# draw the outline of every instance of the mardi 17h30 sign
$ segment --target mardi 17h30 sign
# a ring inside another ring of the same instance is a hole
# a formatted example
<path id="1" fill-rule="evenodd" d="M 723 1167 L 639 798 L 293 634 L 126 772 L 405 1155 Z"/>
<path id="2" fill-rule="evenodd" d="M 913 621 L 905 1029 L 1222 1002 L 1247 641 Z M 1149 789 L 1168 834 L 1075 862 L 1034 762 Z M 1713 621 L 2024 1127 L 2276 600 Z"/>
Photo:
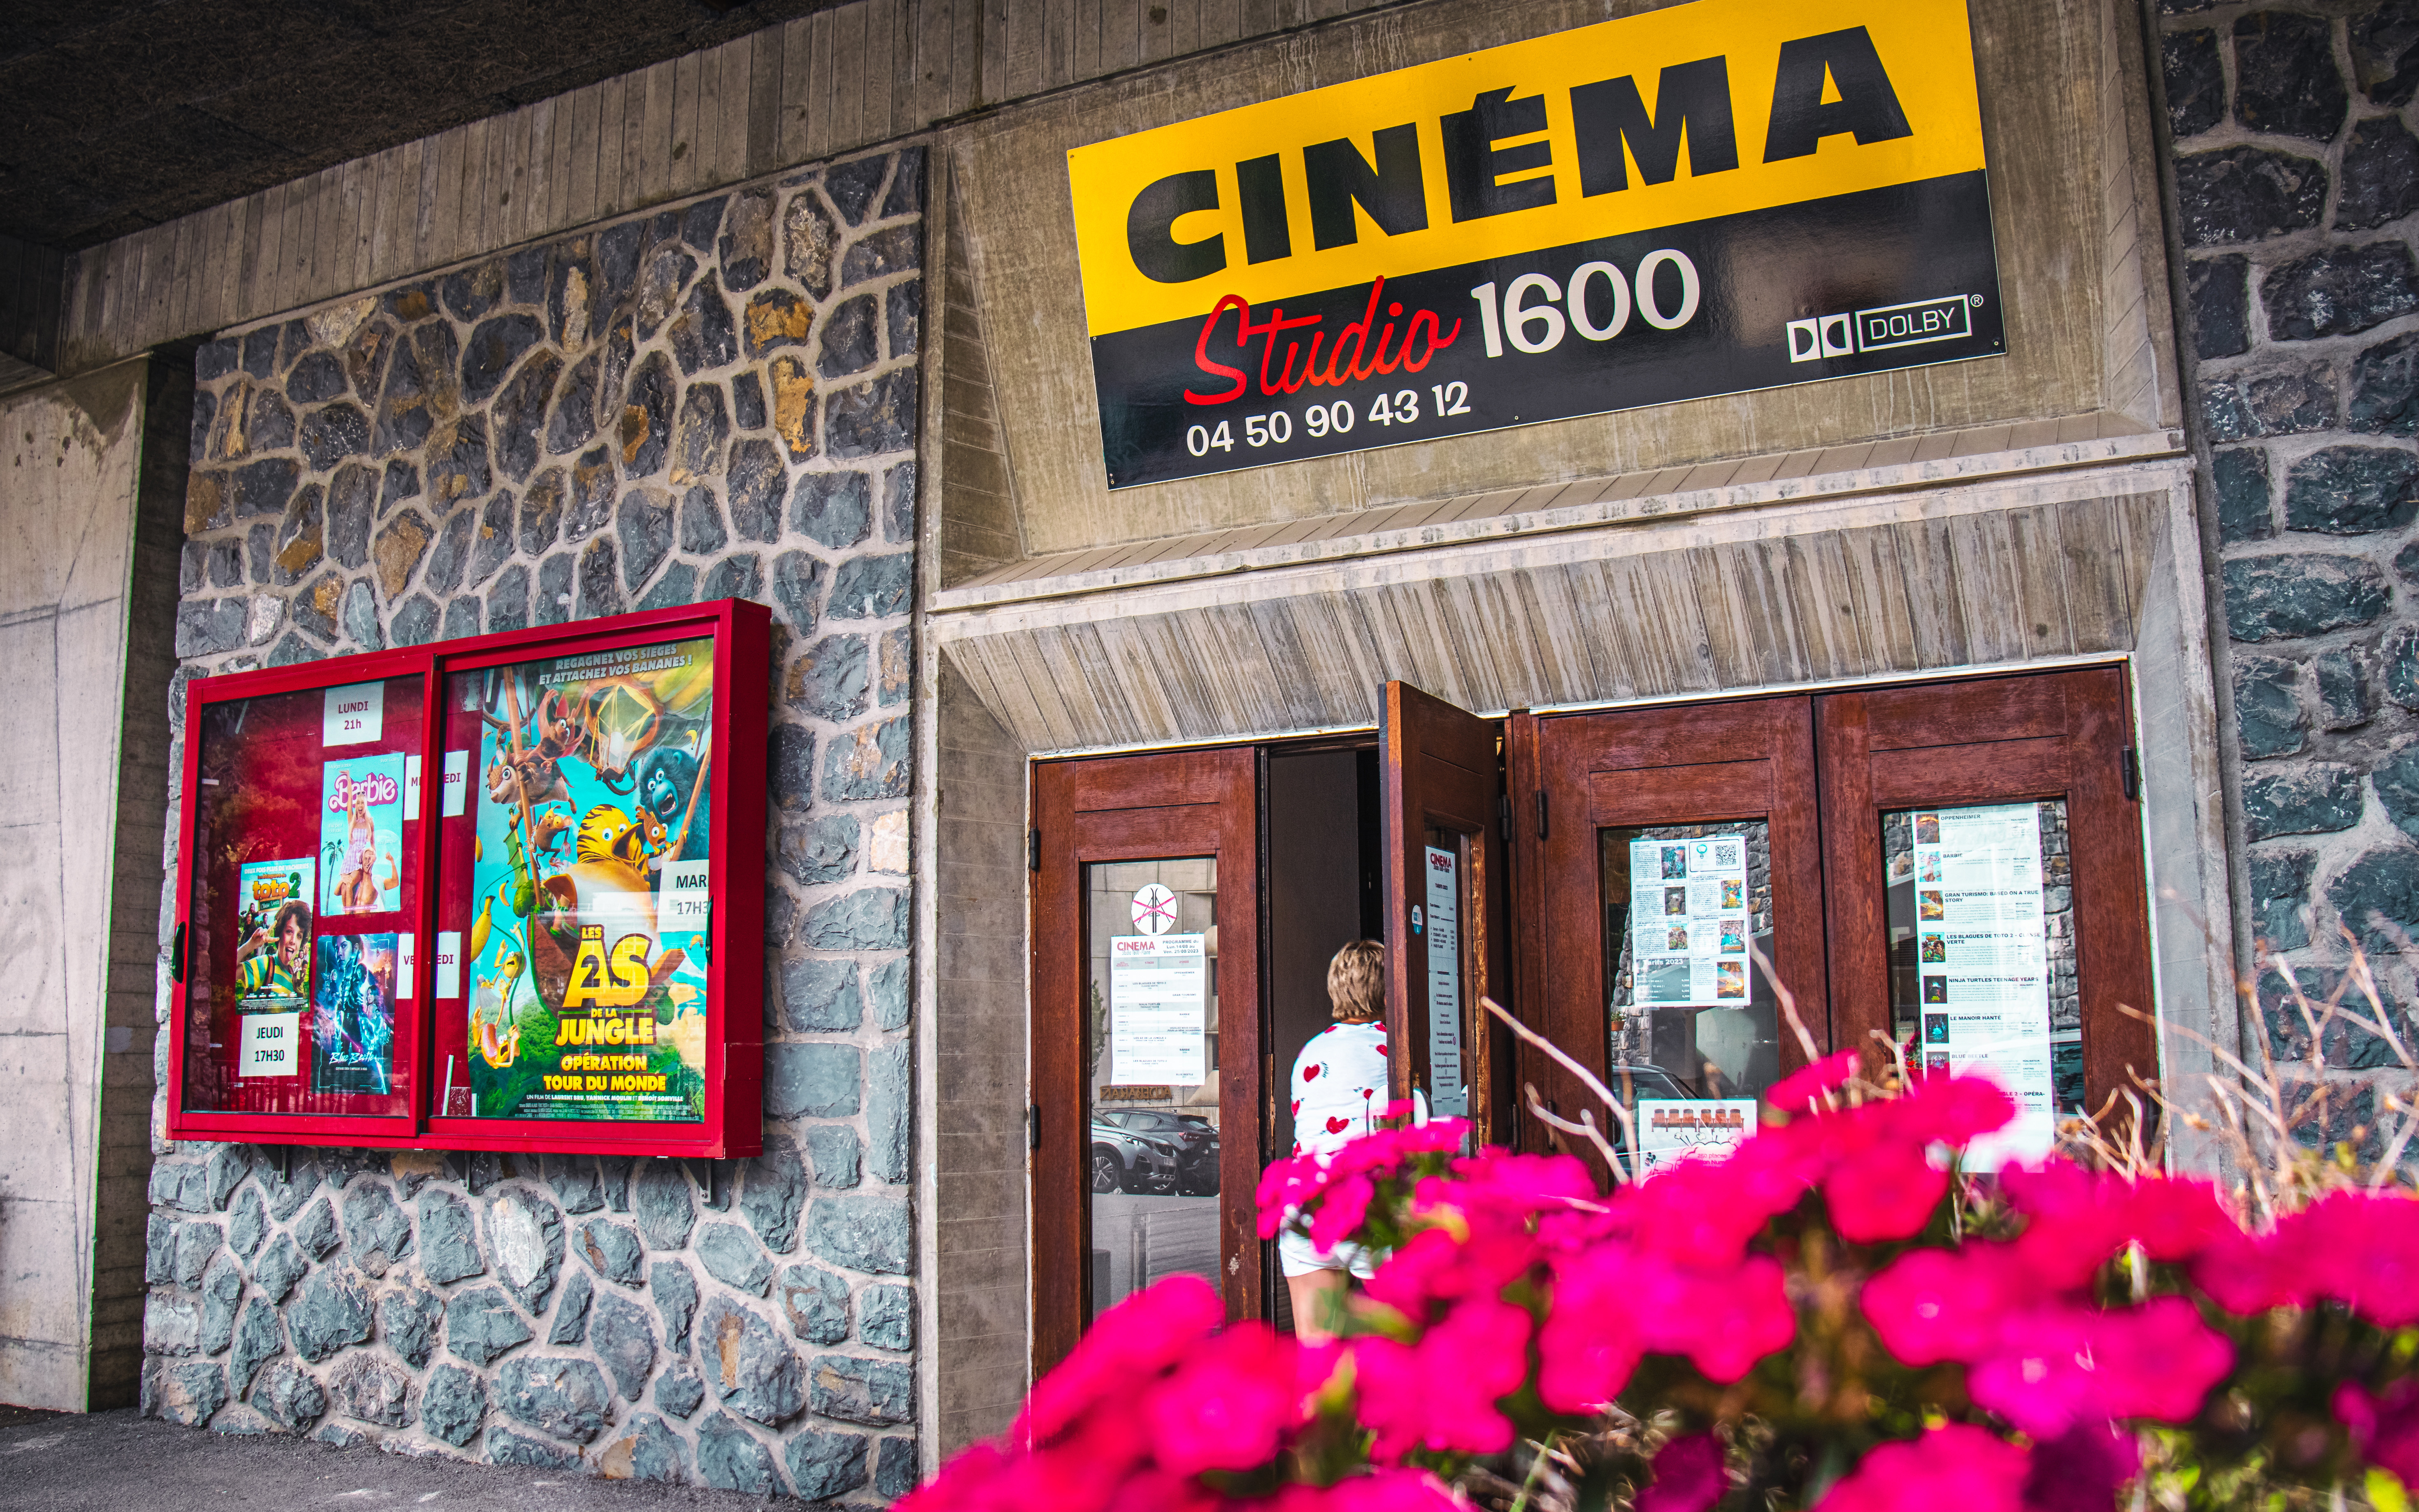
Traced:
<path id="1" fill-rule="evenodd" d="M 1120 487 L 1504 426 L 2004 352 L 1971 36 L 1964 0 L 1854 0 L 1812 9 L 1791 0 L 1702 0 L 1284 98 L 1071 150 L 1070 171 L 1109 486 Z"/>

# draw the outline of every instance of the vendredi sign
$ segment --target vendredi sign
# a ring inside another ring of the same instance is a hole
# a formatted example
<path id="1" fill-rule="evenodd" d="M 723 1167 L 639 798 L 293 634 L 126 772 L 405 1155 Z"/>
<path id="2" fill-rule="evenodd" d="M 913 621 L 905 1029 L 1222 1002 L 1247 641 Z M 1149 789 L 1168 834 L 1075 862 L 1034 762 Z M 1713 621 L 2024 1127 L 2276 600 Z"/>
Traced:
<path id="1" fill-rule="evenodd" d="M 1965 0 L 1853 0 L 1812 8 L 1789 0 L 1701 0 L 1287 97 L 1074 149 L 1069 164 L 1109 486 L 1121 487 L 1598 412 L 2005 353 L 1972 42 Z"/>

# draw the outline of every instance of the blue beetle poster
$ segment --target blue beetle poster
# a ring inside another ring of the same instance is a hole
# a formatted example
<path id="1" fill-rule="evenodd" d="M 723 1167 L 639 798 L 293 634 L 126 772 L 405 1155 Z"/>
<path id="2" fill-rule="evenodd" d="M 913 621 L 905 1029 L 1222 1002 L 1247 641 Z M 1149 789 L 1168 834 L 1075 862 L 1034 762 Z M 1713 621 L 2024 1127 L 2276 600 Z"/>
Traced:
<path id="1" fill-rule="evenodd" d="M 469 1114 L 477 1118 L 696 1122 L 704 1117 L 707 977 L 711 949 L 707 870 L 710 854 L 714 641 L 699 639 L 529 661 L 458 676 L 455 692 L 480 724 L 470 926 L 463 948 Z"/>

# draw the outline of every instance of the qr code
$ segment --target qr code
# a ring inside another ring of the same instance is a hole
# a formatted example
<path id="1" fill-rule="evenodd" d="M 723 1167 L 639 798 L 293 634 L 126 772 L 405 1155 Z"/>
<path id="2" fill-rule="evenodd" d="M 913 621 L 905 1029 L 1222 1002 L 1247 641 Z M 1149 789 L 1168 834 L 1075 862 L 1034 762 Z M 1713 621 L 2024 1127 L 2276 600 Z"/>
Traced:
<path id="1" fill-rule="evenodd" d="M 1715 848 L 1715 862 L 1718 867 L 1726 869 L 1740 866 L 1740 846 L 1735 841 L 1718 844 Z"/>

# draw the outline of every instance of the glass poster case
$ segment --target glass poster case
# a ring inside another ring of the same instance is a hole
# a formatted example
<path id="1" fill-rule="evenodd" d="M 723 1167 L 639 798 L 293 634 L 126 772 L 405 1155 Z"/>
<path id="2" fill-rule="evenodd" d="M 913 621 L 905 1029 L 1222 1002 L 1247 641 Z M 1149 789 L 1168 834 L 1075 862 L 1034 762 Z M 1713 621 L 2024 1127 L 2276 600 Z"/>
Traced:
<path id="1" fill-rule="evenodd" d="M 170 1128 L 180 1138 L 728 1156 L 760 1149 L 761 971 L 723 969 L 761 956 L 767 614 L 758 604 L 726 602 L 197 681 L 189 687 Z"/>

